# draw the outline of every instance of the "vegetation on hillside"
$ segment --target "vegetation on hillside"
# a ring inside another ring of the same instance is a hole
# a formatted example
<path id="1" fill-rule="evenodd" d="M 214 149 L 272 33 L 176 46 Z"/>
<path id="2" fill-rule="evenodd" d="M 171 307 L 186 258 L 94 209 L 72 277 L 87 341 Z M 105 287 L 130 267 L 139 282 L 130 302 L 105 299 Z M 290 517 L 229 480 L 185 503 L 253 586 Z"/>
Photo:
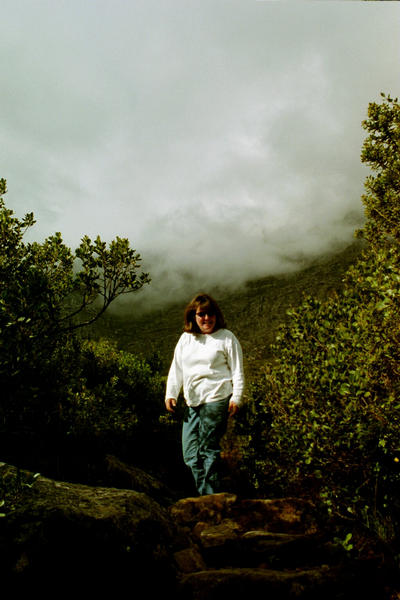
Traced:
<path id="1" fill-rule="evenodd" d="M 274 360 L 267 364 L 258 380 L 252 385 L 252 397 L 239 430 L 243 444 L 243 451 L 239 467 L 251 478 L 254 488 L 261 494 L 311 493 L 318 502 L 322 501 L 330 513 L 360 523 L 386 540 L 396 540 L 400 516 L 400 269 L 400 106 L 397 100 L 383 95 L 382 103 L 371 103 L 363 126 L 368 133 L 362 151 L 362 160 L 373 169 L 365 184 L 366 192 L 363 197 L 366 219 L 365 227 L 356 234 L 367 242 L 362 257 L 348 270 L 343 290 L 322 301 L 309 295 L 300 306 L 289 311 L 287 321 L 280 329 L 273 346 Z"/>
<path id="2" fill-rule="evenodd" d="M 287 319 L 286 311 L 291 307 L 300 304 L 304 296 L 310 294 L 322 301 L 343 287 L 343 279 L 347 270 L 359 257 L 363 245 L 360 240 L 355 240 L 349 246 L 321 257 L 293 273 L 288 273 L 277 276 L 269 276 L 249 282 L 245 285 L 234 290 L 218 287 L 207 290 L 218 300 L 229 328 L 237 335 L 243 348 L 246 377 L 249 382 L 258 373 L 263 364 L 271 358 L 271 344 L 275 338 L 279 325 Z M 115 307 L 100 317 L 84 334 L 92 339 L 106 338 L 115 341 L 119 348 L 141 356 L 149 361 L 158 360 L 162 374 L 167 374 L 175 346 L 183 327 L 183 315 L 185 303 L 191 298 L 185 298 L 168 305 L 161 311 L 135 312 L 135 301 L 129 307 Z"/>
<path id="3" fill-rule="evenodd" d="M 84 454 L 103 444 L 103 453 L 117 447 L 122 448 L 127 438 L 144 439 L 152 423 L 151 410 L 159 417 L 160 377 L 150 365 L 116 350 L 111 345 L 82 343 L 76 332 L 97 319 L 118 296 L 137 291 L 150 280 L 148 274 L 140 271 L 140 257 L 126 239 L 117 238 L 107 246 L 99 237 L 93 242 L 86 236 L 74 254 L 64 243 L 59 232 L 40 243 L 24 243 L 25 231 L 35 224 L 32 212 L 19 220 L 5 204 L 6 182 L 0 179 L 0 384 L 1 388 L 0 431 L 2 442 L 2 459 L 33 465 L 36 470 L 59 462 L 60 455 Z"/>

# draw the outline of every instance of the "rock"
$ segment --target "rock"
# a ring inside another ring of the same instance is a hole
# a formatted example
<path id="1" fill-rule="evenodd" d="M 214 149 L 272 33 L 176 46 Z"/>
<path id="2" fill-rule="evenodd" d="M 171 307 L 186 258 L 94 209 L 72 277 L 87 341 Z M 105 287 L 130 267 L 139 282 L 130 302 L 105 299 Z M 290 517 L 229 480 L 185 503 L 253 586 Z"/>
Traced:
<path id="1" fill-rule="evenodd" d="M 0 485 L 5 501 L 1 508 L 0 527 L 0 570 L 2 585 L 11 585 L 13 592 L 68 593 L 90 594 L 106 592 L 154 597 L 169 595 L 182 600 L 222 600 L 240 597 L 277 599 L 292 598 L 307 600 L 351 600 L 370 597 L 380 600 L 386 571 L 377 572 L 375 561 L 351 561 L 344 549 L 333 557 L 329 530 L 318 530 L 314 507 L 301 499 L 239 499 L 236 495 L 227 493 L 182 499 L 167 508 L 142 491 L 90 486 L 53 480 L 0 463 Z M 160 489 L 152 479 L 143 477 L 143 488 L 148 485 L 149 492 L 157 494 Z M 123 477 L 136 474 L 120 466 L 117 461 L 113 466 Z"/>
<path id="2" fill-rule="evenodd" d="M 331 600 L 339 598 L 348 600 L 356 598 L 372 597 L 379 598 L 379 596 L 373 596 L 364 595 L 368 590 L 360 584 L 359 579 L 354 582 L 352 573 L 336 567 L 323 566 L 318 568 L 294 571 L 261 569 L 248 569 L 244 568 L 209 570 L 186 575 L 182 580 L 182 584 L 178 598 L 183 600 L 216 600 L 237 598 L 279 600 L 294 598 L 300 598 L 310 600 Z"/>
<path id="3" fill-rule="evenodd" d="M 309 502 L 302 499 L 294 498 L 282 498 L 278 499 L 252 499 L 242 500 L 238 506 L 239 521 L 242 528 L 249 529 L 260 529 L 272 532 L 297 533 L 315 533 L 318 528 L 315 507 Z"/>
<path id="4" fill-rule="evenodd" d="M 197 548 L 192 546 L 179 551 L 174 553 L 174 559 L 177 566 L 181 573 L 188 573 L 205 570 L 207 566 L 202 555 Z"/>
<path id="5" fill-rule="evenodd" d="M 277 568 L 283 566 L 287 568 L 295 568 L 299 566 L 303 566 L 305 562 L 310 566 L 315 563 L 319 565 L 323 556 L 327 554 L 314 536 L 270 533 L 266 532 L 247 532 L 242 535 L 229 535 L 220 533 L 219 537 L 215 535 L 210 539 L 200 539 L 203 555 L 208 565 L 214 567 L 224 566 L 254 568 L 260 567 L 265 568 Z"/>
<path id="6" fill-rule="evenodd" d="M 312 504 L 302 499 L 292 498 L 270 499 L 239 499 L 235 494 L 217 494 L 208 496 L 182 499 L 169 508 L 170 513 L 196 544 L 207 568 L 200 569 L 201 562 L 196 561 L 192 571 L 182 566 L 178 598 L 184 600 L 221 600 L 241 597 L 274 599 L 295 598 L 307 600 L 353 600 L 357 598 L 373 597 L 377 600 L 382 598 L 382 577 L 377 576 L 374 562 L 352 561 L 343 549 L 333 552 L 329 528 L 320 529 L 315 508 Z"/>
<path id="7" fill-rule="evenodd" d="M 211 495 L 181 499 L 170 508 L 171 515 L 182 525 L 191 526 L 199 522 L 204 522 L 210 525 L 216 525 L 227 519 L 232 519 L 236 521 L 237 527 L 243 531 L 253 529 L 291 533 L 313 533 L 318 529 L 315 506 L 304 500 L 295 498 L 273 499 L 239 499 L 235 494 L 225 493 Z"/>
<path id="8" fill-rule="evenodd" d="M 164 506 L 168 506 L 177 500 L 176 494 L 161 482 L 141 469 L 124 463 L 117 458 L 111 455 L 107 455 L 105 461 L 107 476 L 107 485 L 118 488 L 127 489 L 131 489 L 139 492 L 143 492 Z"/>
<path id="9" fill-rule="evenodd" d="M 231 519 L 224 519 L 220 524 L 209 527 L 202 528 L 200 532 L 195 526 L 193 533 L 197 535 L 202 547 L 205 548 L 210 548 L 218 546 L 222 544 L 226 544 L 226 542 L 235 541 L 239 538 L 240 532 L 240 527 L 237 522 L 236 522 Z"/>
<path id="10" fill-rule="evenodd" d="M 226 493 L 220 493 L 205 496 L 186 498 L 180 500 L 170 507 L 170 513 L 174 520 L 181 525 L 192 526 L 198 522 L 203 521 L 209 524 L 217 524 L 230 515 L 232 507 L 237 501 L 237 495 Z"/>
<path id="11" fill-rule="evenodd" d="M 261 531 L 248 531 L 241 537 L 238 555 L 239 564 L 244 567 L 287 568 L 297 568 L 306 565 L 310 567 L 326 563 L 334 564 L 330 550 L 323 535 L 319 534 L 292 534 Z"/>
<path id="12" fill-rule="evenodd" d="M 246 567 L 273 566 L 281 564 L 285 561 L 288 566 L 295 566 L 302 563 L 306 557 L 312 562 L 312 553 L 321 556 L 321 547 L 311 533 L 316 530 L 316 521 L 313 515 L 313 506 L 299 499 L 241 500 L 235 494 L 222 493 L 192 498 L 181 499 L 169 509 L 175 521 L 187 531 L 198 546 L 208 567 Z"/>
<path id="13" fill-rule="evenodd" d="M 0 560 L 3 581 L 9 581 L 13 584 L 42 585 L 55 579 L 62 588 L 85 584 L 91 588 L 103 589 L 106 585 L 118 590 L 129 584 L 136 588 L 143 583 L 150 595 L 154 593 L 173 591 L 176 582 L 177 568 L 173 554 L 189 544 L 175 526 L 167 510 L 144 493 L 128 490 L 96 487 L 55 481 L 18 470 L 8 465 L 0 464 L 1 489 L 8 491 L 5 504 L 1 510 L 7 515 L 0 520 Z"/>

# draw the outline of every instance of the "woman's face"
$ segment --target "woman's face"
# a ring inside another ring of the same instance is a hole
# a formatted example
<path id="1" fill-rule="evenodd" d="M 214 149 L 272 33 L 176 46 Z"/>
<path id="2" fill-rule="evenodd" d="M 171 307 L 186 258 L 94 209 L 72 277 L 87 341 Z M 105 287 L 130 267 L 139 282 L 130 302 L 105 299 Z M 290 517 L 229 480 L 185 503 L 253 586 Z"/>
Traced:
<path id="1" fill-rule="evenodd" d="M 196 322 L 199 329 L 202 334 L 209 334 L 213 332 L 216 324 L 216 317 L 210 309 L 203 309 L 199 306 L 196 311 L 195 316 Z"/>

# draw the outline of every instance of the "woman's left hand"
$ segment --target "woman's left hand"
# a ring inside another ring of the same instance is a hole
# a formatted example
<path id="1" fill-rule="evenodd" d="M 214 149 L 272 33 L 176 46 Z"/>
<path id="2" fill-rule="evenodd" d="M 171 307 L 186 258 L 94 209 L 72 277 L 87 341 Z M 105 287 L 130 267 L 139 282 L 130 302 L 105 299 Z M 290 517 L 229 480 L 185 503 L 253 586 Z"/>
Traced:
<path id="1" fill-rule="evenodd" d="M 229 416 L 233 416 L 238 412 L 239 408 L 238 404 L 231 400 L 229 404 L 228 413 L 229 411 Z"/>

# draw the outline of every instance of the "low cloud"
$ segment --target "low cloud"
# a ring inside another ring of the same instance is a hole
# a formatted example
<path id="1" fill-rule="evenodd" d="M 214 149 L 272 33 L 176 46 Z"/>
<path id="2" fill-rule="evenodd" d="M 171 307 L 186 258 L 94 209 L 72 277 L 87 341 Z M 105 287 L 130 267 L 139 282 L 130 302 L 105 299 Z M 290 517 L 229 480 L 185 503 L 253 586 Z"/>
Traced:
<path id="1" fill-rule="evenodd" d="M 161 305 L 166 300 L 189 296 L 198 289 L 241 285 L 248 279 L 295 269 L 306 260 L 349 244 L 364 215 L 360 199 L 366 172 L 359 159 L 364 133 L 361 126 L 370 101 L 379 100 L 380 91 L 398 94 L 399 69 L 398 3 L 320 2 L 271 2 L 159 0 L 77 2 L 4 0 L 0 28 L 0 62 L 3 78 L 0 142 L 4 152 L 1 176 L 8 179 L 8 205 L 20 215 L 33 210 L 38 222 L 31 235 L 40 240 L 60 230 L 66 243 L 75 249 L 84 234 L 109 241 L 116 236 L 127 237 L 140 254 L 154 281 L 136 300 L 140 305 Z"/>

